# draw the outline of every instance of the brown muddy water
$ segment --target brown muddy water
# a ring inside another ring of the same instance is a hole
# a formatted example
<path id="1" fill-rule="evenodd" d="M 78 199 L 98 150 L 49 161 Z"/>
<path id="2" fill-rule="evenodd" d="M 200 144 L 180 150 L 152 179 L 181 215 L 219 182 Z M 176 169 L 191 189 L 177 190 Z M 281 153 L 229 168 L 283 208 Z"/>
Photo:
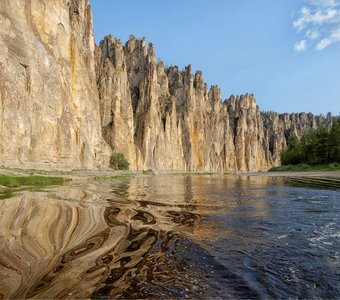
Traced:
<path id="1" fill-rule="evenodd" d="M 121 298 L 151 298 L 164 299 L 173 298 L 214 299 L 243 298 L 340 298 L 340 192 L 337 186 L 325 187 L 272 177 L 166 176 L 134 177 L 120 181 L 72 182 L 60 187 L 45 188 L 37 191 L 23 191 L 11 193 L 10 198 L 0 201 L 0 298 L 93 298 L 98 299 Z"/>

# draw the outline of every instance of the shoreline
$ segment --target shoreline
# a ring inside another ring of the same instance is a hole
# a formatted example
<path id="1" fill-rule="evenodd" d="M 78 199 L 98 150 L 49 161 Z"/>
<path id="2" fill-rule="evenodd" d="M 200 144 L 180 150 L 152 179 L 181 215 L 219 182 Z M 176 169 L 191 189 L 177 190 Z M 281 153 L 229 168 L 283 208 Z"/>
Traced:
<path id="1" fill-rule="evenodd" d="M 308 171 L 304 172 L 298 171 L 272 171 L 264 172 L 266 171 L 252 172 L 226 173 L 210 172 L 154 172 L 146 171 L 114 170 L 109 169 L 105 170 L 74 170 L 70 171 L 52 170 L 21 169 L 15 168 L 16 169 L 6 168 L 0 168 L 0 174 L 10 176 L 27 176 L 31 175 L 50 176 L 58 176 L 74 180 L 77 179 L 92 179 L 96 180 L 105 179 L 116 179 L 140 176 L 155 176 L 159 175 L 164 176 L 164 175 L 173 176 L 225 176 L 225 177 L 232 176 L 246 176 L 257 177 L 261 176 L 270 177 L 322 177 L 320 178 L 331 177 L 340 178 L 340 171 Z"/>
<path id="2" fill-rule="evenodd" d="M 270 171 L 266 172 L 255 172 L 243 174 L 239 174 L 239 175 L 248 176 L 252 176 L 256 177 L 257 176 L 278 177 L 322 177 L 320 178 L 331 177 L 340 178 L 340 171 L 309 171 L 303 172 L 299 171 L 293 172 L 295 171 Z"/>

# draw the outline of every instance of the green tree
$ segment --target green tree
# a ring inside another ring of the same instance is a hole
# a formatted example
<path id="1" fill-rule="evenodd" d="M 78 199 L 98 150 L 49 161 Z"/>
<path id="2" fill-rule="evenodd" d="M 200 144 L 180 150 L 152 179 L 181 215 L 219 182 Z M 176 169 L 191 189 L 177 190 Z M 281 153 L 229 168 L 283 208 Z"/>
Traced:
<path id="1" fill-rule="evenodd" d="M 329 161 L 330 153 L 330 136 L 329 132 L 327 128 L 322 126 L 323 127 L 319 127 L 316 131 L 316 146 L 317 162 L 315 163 L 321 164 L 331 162 Z"/>
<path id="2" fill-rule="evenodd" d="M 317 144 L 318 144 L 316 131 L 314 130 L 310 130 L 304 134 L 301 140 L 303 141 L 304 147 L 304 156 L 305 158 L 303 162 L 310 164 L 316 164 L 318 159 L 317 152 Z"/>
<path id="3" fill-rule="evenodd" d="M 283 165 L 292 164 L 298 164 L 303 162 L 304 158 L 303 145 L 296 135 L 291 135 L 288 140 L 288 144 L 286 148 L 282 150 L 281 157 L 281 161 Z"/>
<path id="4" fill-rule="evenodd" d="M 333 123 L 332 128 L 330 132 L 329 140 L 330 148 L 330 160 L 331 158 L 332 162 L 336 162 L 340 163 L 340 117 L 336 117 L 333 119 Z"/>
<path id="5" fill-rule="evenodd" d="M 281 161 L 283 165 L 304 163 L 311 164 L 322 164 L 340 162 L 340 117 L 335 117 L 333 120 L 333 124 L 330 130 L 323 126 L 317 129 L 308 131 L 302 136 L 300 140 L 294 135 L 290 136 L 287 143 L 287 147 L 282 150 L 281 157 Z"/>

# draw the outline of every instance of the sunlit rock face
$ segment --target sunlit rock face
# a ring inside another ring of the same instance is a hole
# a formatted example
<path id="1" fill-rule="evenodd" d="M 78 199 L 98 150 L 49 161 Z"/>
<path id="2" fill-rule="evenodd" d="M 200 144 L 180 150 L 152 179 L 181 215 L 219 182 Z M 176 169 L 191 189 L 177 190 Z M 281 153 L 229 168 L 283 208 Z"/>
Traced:
<path id="1" fill-rule="evenodd" d="M 139 40 L 132 35 L 124 46 L 112 36 L 108 36 L 101 42 L 97 52 L 97 73 L 103 133 L 106 140 L 115 152 L 124 152 L 131 164 L 131 168 L 144 169 L 153 169 L 161 171 L 192 171 L 239 172 L 267 170 L 273 166 L 280 165 L 280 153 L 292 133 L 301 136 L 304 131 L 323 125 L 328 126 L 332 123 L 331 116 L 317 118 L 311 114 L 281 114 L 271 113 L 267 114 L 261 113 L 256 103 L 254 95 L 248 94 L 230 98 L 222 102 L 220 89 L 215 85 L 209 89 L 199 70 L 193 75 L 190 64 L 182 72 L 175 65 L 165 69 L 162 61 L 156 59 L 155 50 L 152 44 L 146 45 L 145 39 Z"/>
<path id="2" fill-rule="evenodd" d="M 51 169 L 96 168 L 107 164 L 109 149 L 105 147 L 101 133 L 98 96 L 95 79 L 94 46 L 92 15 L 88 0 L 12 0 L 0 2 L 0 152 L 0 165 L 8 167 Z"/>
<path id="3" fill-rule="evenodd" d="M 134 143 L 134 128 L 131 96 L 129 87 L 123 48 L 119 41 L 110 37 L 101 43 L 103 54 L 97 46 L 96 51 L 97 64 L 96 66 L 98 90 L 101 104 L 100 107 L 102 132 L 104 138 L 111 147 L 116 153 L 120 152 L 124 153 L 125 157 L 130 163 L 130 169 L 137 169 L 136 160 L 136 149 Z"/>
<path id="4" fill-rule="evenodd" d="M 268 145 L 266 133 L 263 126 L 262 117 L 253 95 L 243 95 L 240 97 L 232 97 L 224 103 L 227 107 L 231 122 L 231 126 L 234 133 L 234 143 L 235 151 L 234 149 L 236 164 L 236 170 L 245 171 L 267 170 L 271 167 L 272 159 L 268 151 Z"/>
<path id="5" fill-rule="evenodd" d="M 280 164 L 280 154 L 290 134 L 300 135 L 307 129 L 331 124 L 331 117 L 316 117 L 310 114 L 262 114 L 256 104 L 254 96 L 248 94 L 222 101 L 220 89 L 216 86 L 208 87 L 200 70 L 193 75 L 190 64 L 182 71 L 177 66 L 165 67 L 162 61 L 157 60 L 153 45 L 131 36 L 125 45 L 112 36 L 108 36 L 96 47 L 94 43 L 92 17 L 89 0 L 15 0 L 0 2 L 0 166 L 45 169 L 95 169 L 108 166 L 111 152 L 122 152 L 128 161 L 132 170 L 237 172 L 265 170 Z"/>

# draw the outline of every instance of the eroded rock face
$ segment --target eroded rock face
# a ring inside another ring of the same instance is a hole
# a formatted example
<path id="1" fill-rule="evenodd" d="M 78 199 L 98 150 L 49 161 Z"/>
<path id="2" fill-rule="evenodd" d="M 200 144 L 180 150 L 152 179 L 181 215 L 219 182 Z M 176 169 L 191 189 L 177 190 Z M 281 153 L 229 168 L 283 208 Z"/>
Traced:
<path id="1" fill-rule="evenodd" d="M 286 145 L 288 137 L 293 133 L 299 136 L 306 130 L 323 125 L 330 126 L 332 117 L 316 117 L 311 114 L 285 114 L 281 115 L 274 113 L 267 114 L 261 113 L 253 95 L 232 96 L 222 103 L 220 89 L 213 85 L 209 90 L 199 70 L 193 75 L 189 64 L 182 72 L 175 66 L 165 68 L 161 60 L 156 61 L 153 44 L 146 45 L 145 39 L 139 40 L 132 35 L 124 46 L 115 38 L 108 36 L 101 43 L 97 51 L 97 73 L 103 131 L 105 138 L 115 152 L 123 152 L 135 169 L 153 169 L 161 171 L 206 171 L 225 172 L 266 170 L 280 164 L 280 155 L 282 148 Z"/>
<path id="2" fill-rule="evenodd" d="M 0 165 L 7 167 L 50 169 L 96 168 L 108 164 L 109 150 L 103 141 L 101 133 L 98 92 L 96 86 L 93 31 L 92 26 L 92 15 L 88 0 L 6 0 L 0 2 L 0 144 Z"/>
<path id="3" fill-rule="evenodd" d="M 134 128 L 132 106 L 125 61 L 124 56 L 123 48 L 120 42 L 111 37 L 101 43 L 101 49 L 103 49 L 103 54 L 98 47 L 96 50 L 97 63 L 96 67 L 97 73 L 97 82 L 100 99 L 100 104 L 101 122 L 103 137 L 116 153 L 122 152 L 130 163 L 130 169 L 136 169 L 136 155 L 134 141 Z"/>
<path id="4" fill-rule="evenodd" d="M 132 36 L 125 45 L 111 36 L 106 37 L 97 48 L 94 43 L 91 11 L 88 0 L 2 0 L 0 7 L 0 166 L 11 167 L 49 169 L 94 169 L 107 166 L 111 152 L 122 152 L 128 160 L 132 170 L 185 171 L 205 171 L 224 172 L 265 170 L 280 163 L 280 154 L 290 134 L 301 135 L 305 130 L 331 124 L 331 115 L 326 118 L 305 114 L 279 115 L 275 113 L 262 114 L 256 104 L 254 96 L 248 94 L 222 101 L 219 88 L 215 86 L 208 88 L 200 71 L 193 74 L 190 65 L 181 71 L 175 66 L 165 68 L 163 62 L 156 59 L 155 50 L 152 44 L 147 45 L 145 39 L 140 40 Z"/>

